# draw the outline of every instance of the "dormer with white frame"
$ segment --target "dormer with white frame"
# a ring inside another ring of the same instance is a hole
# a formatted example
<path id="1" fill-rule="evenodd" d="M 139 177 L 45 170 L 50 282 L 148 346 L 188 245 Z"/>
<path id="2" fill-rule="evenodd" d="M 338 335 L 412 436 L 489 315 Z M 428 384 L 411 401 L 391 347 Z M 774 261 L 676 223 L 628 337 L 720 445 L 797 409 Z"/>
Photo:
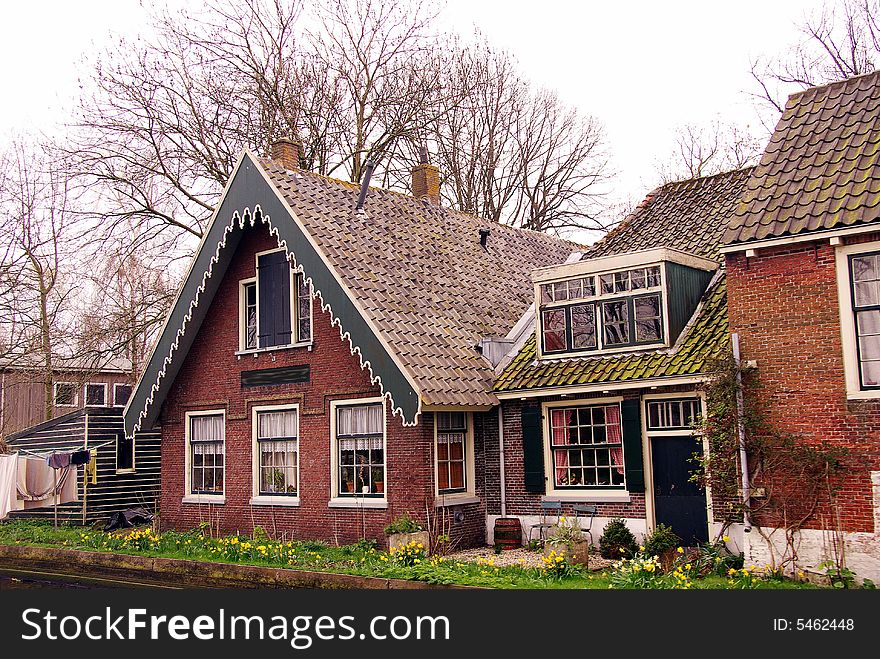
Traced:
<path id="1" fill-rule="evenodd" d="M 539 359 L 591 356 L 671 347 L 691 317 L 719 264 L 715 261 L 671 248 L 655 248 L 624 254 L 600 257 L 538 269 L 532 273 L 538 312 L 536 318 L 537 353 Z"/>

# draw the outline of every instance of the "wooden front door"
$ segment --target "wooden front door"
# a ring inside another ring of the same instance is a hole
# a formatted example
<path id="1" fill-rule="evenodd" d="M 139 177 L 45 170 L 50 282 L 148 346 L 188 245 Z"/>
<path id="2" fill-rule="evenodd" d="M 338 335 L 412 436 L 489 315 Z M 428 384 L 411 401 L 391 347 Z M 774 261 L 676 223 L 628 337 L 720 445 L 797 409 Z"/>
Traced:
<path id="1" fill-rule="evenodd" d="M 690 480 L 691 472 L 698 466 L 692 459 L 693 455 L 702 450 L 699 440 L 690 435 L 654 437 L 651 445 L 653 477 L 655 522 L 669 525 L 682 540 L 685 546 L 691 546 L 708 541 L 708 523 L 705 491 Z"/>

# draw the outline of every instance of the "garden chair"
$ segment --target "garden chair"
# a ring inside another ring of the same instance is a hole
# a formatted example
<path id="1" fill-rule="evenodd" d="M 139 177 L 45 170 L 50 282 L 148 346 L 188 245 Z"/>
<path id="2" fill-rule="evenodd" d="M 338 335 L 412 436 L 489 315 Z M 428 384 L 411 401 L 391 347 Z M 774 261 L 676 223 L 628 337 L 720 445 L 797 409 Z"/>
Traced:
<path id="1" fill-rule="evenodd" d="M 597 507 L 593 505 L 580 504 L 576 504 L 573 506 L 575 518 L 583 533 L 589 536 L 590 545 L 593 546 L 593 538 L 591 533 L 591 529 L 593 521 L 597 512 Z"/>
<path id="2" fill-rule="evenodd" d="M 533 533 L 536 529 L 539 531 L 539 540 L 542 542 L 546 540 L 546 532 L 557 525 L 559 517 L 561 513 L 562 505 L 561 501 L 541 501 L 541 522 L 531 525 L 529 529 L 528 540 L 531 541 Z M 548 517 L 556 516 L 556 521 L 552 522 L 548 522 Z"/>

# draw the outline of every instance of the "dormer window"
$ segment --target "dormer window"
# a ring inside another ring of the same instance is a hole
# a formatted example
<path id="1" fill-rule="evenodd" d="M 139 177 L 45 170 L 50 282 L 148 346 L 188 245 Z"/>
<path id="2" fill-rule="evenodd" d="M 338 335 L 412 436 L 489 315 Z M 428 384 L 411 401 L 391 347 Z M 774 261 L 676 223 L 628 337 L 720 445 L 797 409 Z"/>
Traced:
<path id="1" fill-rule="evenodd" d="M 717 265 L 714 261 L 672 250 L 661 248 L 620 256 L 604 257 L 546 268 L 536 272 L 537 293 L 539 298 L 538 329 L 541 356 L 618 352 L 640 348 L 665 347 L 673 343 L 693 312 Z"/>

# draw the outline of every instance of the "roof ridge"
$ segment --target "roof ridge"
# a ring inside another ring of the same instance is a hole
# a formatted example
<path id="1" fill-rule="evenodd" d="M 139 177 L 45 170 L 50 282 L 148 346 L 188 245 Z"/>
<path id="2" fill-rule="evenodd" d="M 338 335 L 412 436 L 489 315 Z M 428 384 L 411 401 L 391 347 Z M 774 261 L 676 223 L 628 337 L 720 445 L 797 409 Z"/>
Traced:
<path id="1" fill-rule="evenodd" d="M 819 85 L 811 86 L 793 93 L 789 95 L 788 100 L 789 102 L 807 93 L 831 88 L 839 86 L 843 86 L 852 81 L 864 79 L 872 76 L 876 76 L 880 77 L 880 69 L 868 72 L 833 81 Z"/>

